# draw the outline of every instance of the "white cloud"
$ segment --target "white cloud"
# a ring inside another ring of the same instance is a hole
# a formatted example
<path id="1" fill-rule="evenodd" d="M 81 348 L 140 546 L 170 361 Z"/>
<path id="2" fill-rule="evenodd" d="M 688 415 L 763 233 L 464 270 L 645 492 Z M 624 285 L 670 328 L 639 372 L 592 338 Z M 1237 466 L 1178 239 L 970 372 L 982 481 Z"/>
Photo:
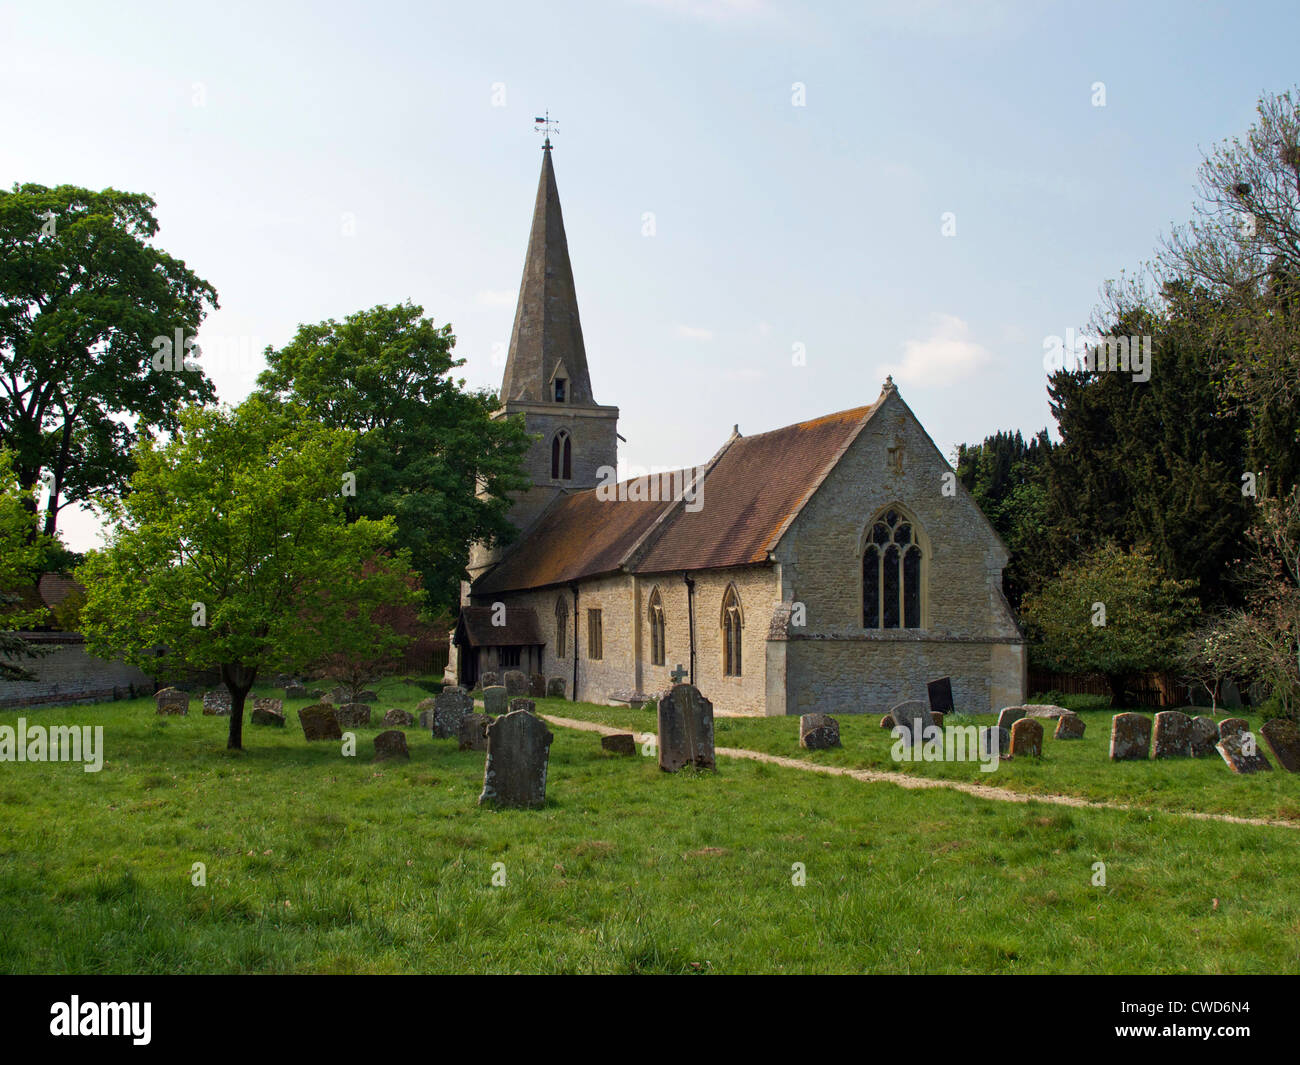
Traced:
<path id="1" fill-rule="evenodd" d="M 714 334 L 712 330 L 693 327 L 685 325 L 678 325 L 676 330 L 678 336 L 686 338 L 704 340 L 711 340 Z"/>
<path id="2" fill-rule="evenodd" d="M 902 363 L 886 366 L 884 370 L 900 382 L 928 385 L 947 385 L 968 377 L 990 362 L 992 357 L 988 350 L 971 339 L 969 325 L 963 320 L 950 314 L 939 314 L 929 335 L 921 339 L 910 339 L 905 342 Z"/>

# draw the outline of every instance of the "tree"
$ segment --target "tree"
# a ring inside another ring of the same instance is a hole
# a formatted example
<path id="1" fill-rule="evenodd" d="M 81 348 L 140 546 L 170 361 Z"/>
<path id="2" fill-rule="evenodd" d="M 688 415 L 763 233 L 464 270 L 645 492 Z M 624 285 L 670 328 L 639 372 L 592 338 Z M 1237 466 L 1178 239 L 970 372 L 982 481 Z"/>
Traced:
<path id="1" fill-rule="evenodd" d="M 40 573 L 44 543 L 31 535 L 36 521 L 29 505 L 30 498 L 17 483 L 13 472 L 12 455 L 0 449 L 0 681 L 30 681 L 36 678 L 17 661 L 39 657 L 41 651 L 16 634 L 19 629 L 42 622 L 44 609 L 25 604 L 22 593 L 34 587 Z"/>
<path id="2" fill-rule="evenodd" d="M 154 428 L 174 429 L 176 411 L 186 402 L 209 402 L 216 393 L 200 369 L 186 369 L 185 343 L 199 326 L 207 306 L 216 306 L 216 292 L 181 262 L 149 243 L 158 230 L 152 199 L 141 194 L 25 184 L 0 193 L 0 446 L 13 450 L 20 486 L 30 492 L 46 473 L 43 533 L 53 535 L 61 508 L 93 500 L 98 493 L 121 494 L 129 478 L 131 448 L 140 435 Z"/>
<path id="3" fill-rule="evenodd" d="M 1125 680 L 1133 673 L 1167 668 L 1176 664 L 1185 634 L 1201 610 L 1191 590 L 1192 583 L 1166 577 L 1148 552 L 1126 551 L 1107 543 L 1063 569 L 1058 577 L 1024 600 L 1023 614 L 1031 641 L 1031 655 L 1052 670 L 1102 673 L 1109 679 L 1114 706 L 1125 705 Z"/>
<path id="4" fill-rule="evenodd" d="M 91 552 L 76 575 L 87 591 L 81 619 L 89 650 L 102 657 L 122 657 L 149 672 L 218 668 L 232 698 L 227 748 L 241 749 L 244 700 L 262 667 L 308 664 L 334 648 L 385 652 L 386 638 L 371 626 L 357 626 L 356 615 L 369 617 L 380 605 L 416 602 L 405 554 L 391 551 L 392 519 L 346 521 L 341 492 L 355 452 L 354 434 L 324 427 L 296 408 L 274 408 L 255 395 L 233 410 L 190 408 L 181 414 L 177 434 L 163 446 L 146 439 L 137 447 L 130 493 L 113 510 L 117 524 L 104 551 Z"/>
<path id="5" fill-rule="evenodd" d="M 1247 665 L 1258 677 L 1267 681 L 1280 701 L 1284 716 L 1295 718 L 1300 710 L 1300 486 L 1294 486 L 1285 496 L 1261 499 L 1258 518 L 1250 535 L 1253 550 L 1245 566 L 1248 585 L 1247 622 L 1243 625 L 1239 651 Z"/>
<path id="6" fill-rule="evenodd" d="M 1180 656 L 1180 663 L 1190 677 L 1194 678 L 1212 699 L 1212 713 L 1216 713 L 1223 682 L 1228 679 L 1245 677 L 1249 672 L 1249 666 L 1242 654 L 1244 635 L 1243 627 L 1249 621 L 1242 611 L 1234 611 L 1228 615 L 1210 620 L 1187 634 Z"/>
<path id="7" fill-rule="evenodd" d="M 354 431 L 359 435 L 355 496 L 346 499 L 348 518 L 394 516 L 397 528 L 396 545 L 409 551 L 433 607 L 455 609 L 471 543 L 505 541 L 515 533 L 507 518 L 509 495 L 529 486 L 521 467 L 530 440 L 517 419 L 492 419 L 497 397 L 488 392 L 469 392 L 449 374 L 464 363 L 450 355 L 455 339 L 448 324 L 438 328 L 420 307 L 407 303 L 396 307 L 378 306 L 337 321 L 301 326 L 293 340 L 279 350 L 266 349 L 268 368 L 258 380 L 265 395 L 300 405 L 326 426 Z"/>

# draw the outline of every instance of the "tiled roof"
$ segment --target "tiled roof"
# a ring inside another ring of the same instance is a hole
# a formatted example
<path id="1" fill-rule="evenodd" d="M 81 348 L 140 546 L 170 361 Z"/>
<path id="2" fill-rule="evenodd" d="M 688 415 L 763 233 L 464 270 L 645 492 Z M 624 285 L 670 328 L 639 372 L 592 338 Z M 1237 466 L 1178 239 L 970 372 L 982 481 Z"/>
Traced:
<path id="1" fill-rule="evenodd" d="M 493 646 L 532 646 L 545 644 L 535 612 L 532 608 L 520 607 L 511 607 L 502 612 L 505 625 L 493 625 L 494 608 L 490 606 L 467 606 L 461 608 L 458 637 L 463 635 L 471 646 L 478 647 Z"/>

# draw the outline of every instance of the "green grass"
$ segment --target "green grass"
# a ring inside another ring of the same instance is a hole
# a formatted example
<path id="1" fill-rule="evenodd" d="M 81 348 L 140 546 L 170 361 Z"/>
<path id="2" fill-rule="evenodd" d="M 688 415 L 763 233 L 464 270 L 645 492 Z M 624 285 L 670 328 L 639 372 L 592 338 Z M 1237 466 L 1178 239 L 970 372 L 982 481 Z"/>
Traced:
<path id="1" fill-rule="evenodd" d="M 734 971 L 1031 972 L 1283 972 L 1300 968 L 1300 838 L 1294 829 L 1192 821 L 1155 812 L 1130 813 L 989 802 L 945 790 L 915 791 L 723 759 L 716 774 L 662 774 L 650 758 L 606 756 L 594 734 L 554 728 L 547 807 L 536 812 L 479 809 L 483 756 L 410 728 L 411 762 L 371 764 L 371 740 L 381 726 L 359 730 L 359 758 L 342 758 L 337 743 L 305 743 L 291 703 L 286 730 L 245 726 L 246 751 L 226 753 L 223 717 L 157 718 L 149 700 L 0 714 L 0 724 L 103 724 L 107 759 L 98 775 L 69 764 L 0 763 L 0 972 L 730 972 Z M 718 742 L 796 754 L 797 721 L 720 721 Z M 816 756 L 853 762 L 874 747 L 875 721 L 846 720 L 846 750 Z M 654 714 L 545 701 L 544 711 L 619 717 L 646 729 Z M 1235 793 L 1247 807 L 1265 793 L 1243 792 L 1223 767 L 1205 776 L 1206 802 Z M 404 689 L 376 705 L 411 707 L 428 693 Z M 1041 771 L 1071 777 L 1049 743 Z M 206 863 L 207 887 L 191 886 L 192 863 Z M 1107 863 L 1107 887 L 1091 886 L 1096 861 Z M 806 865 L 807 886 L 790 883 L 795 862 Z M 492 886 L 494 863 L 504 863 L 505 886 Z M 1017 767 L 979 776 L 1000 783 Z"/>

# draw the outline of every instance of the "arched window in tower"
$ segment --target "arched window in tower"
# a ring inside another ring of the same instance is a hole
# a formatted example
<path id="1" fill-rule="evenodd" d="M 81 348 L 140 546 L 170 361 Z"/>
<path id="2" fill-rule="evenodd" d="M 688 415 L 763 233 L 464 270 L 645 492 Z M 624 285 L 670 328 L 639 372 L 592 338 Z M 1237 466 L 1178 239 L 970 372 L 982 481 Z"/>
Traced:
<path id="1" fill-rule="evenodd" d="M 722 608 L 723 666 L 724 676 L 742 676 L 742 646 L 743 616 L 738 595 L 733 584 L 724 593 Z"/>
<path id="2" fill-rule="evenodd" d="M 556 602 L 555 609 L 556 631 L 556 658 L 565 659 L 567 652 L 567 636 L 569 615 L 567 599 L 561 595 Z"/>
<path id="3" fill-rule="evenodd" d="M 569 431 L 560 428 L 552 439 L 551 474 L 552 480 L 570 480 L 572 476 L 571 441 Z"/>
<path id="4" fill-rule="evenodd" d="M 648 622 L 650 634 L 651 656 L 651 664 L 663 667 L 665 663 L 665 637 L 666 633 L 665 620 L 665 615 L 659 590 L 656 588 L 650 596 L 648 608 Z"/>
<path id="5" fill-rule="evenodd" d="M 917 629 L 922 627 L 924 552 L 918 525 L 898 507 L 891 507 L 878 517 L 870 527 L 862 555 L 862 594 L 863 626 L 867 629 Z"/>

